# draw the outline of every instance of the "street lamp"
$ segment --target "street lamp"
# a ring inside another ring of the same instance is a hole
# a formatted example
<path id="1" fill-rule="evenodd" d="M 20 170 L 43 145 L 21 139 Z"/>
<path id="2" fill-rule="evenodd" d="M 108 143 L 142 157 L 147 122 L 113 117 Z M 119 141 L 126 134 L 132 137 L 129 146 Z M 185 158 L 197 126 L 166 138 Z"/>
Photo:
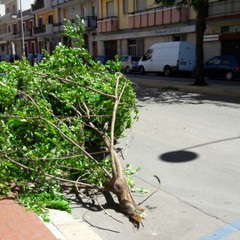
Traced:
<path id="1" fill-rule="evenodd" d="M 22 8 L 22 4 L 21 0 L 20 1 L 20 11 L 21 25 L 21 30 L 22 44 L 22 57 L 25 57 L 25 45 L 24 40 L 25 42 L 24 37 L 24 28 L 23 19 Z"/>

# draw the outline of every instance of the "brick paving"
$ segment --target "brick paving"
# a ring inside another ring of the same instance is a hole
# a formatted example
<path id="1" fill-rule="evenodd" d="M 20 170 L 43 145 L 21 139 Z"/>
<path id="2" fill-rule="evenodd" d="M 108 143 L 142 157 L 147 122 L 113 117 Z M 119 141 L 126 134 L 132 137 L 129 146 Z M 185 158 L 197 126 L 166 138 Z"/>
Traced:
<path id="1" fill-rule="evenodd" d="M 30 211 L 28 211 L 24 208 L 18 205 L 14 200 L 9 199 L 0 200 L 0 240 L 55 240 L 57 239 L 50 231 L 45 225 L 38 217 L 37 215 Z"/>

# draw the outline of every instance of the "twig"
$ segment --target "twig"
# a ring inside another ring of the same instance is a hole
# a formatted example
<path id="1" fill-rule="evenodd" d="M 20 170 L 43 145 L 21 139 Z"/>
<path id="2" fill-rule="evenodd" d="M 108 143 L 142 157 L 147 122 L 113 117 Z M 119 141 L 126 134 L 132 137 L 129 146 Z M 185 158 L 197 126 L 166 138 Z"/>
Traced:
<path id="1" fill-rule="evenodd" d="M 43 172 L 44 175 L 50 177 L 50 178 L 58 180 L 64 182 L 70 183 L 71 185 L 75 185 L 76 183 L 76 181 L 74 181 L 62 178 L 46 173 Z M 78 185 L 82 188 L 88 188 L 95 189 L 103 191 L 105 189 L 104 187 L 100 187 L 89 184 L 77 182 Z M 23 168 L 29 170 L 36 172 L 38 172 L 38 170 L 30 167 L 28 167 L 14 160 L 8 156 L 5 156 L 5 158 L 6 158 L 17 165 L 18 165 Z"/>
<path id="2" fill-rule="evenodd" d="M 158 176 L 154 175 L 154 176 L 157 180 L 159 184 L 158 188 L 152 193 L 142 201 L 143 202 L 138 203 L 138 207 L 139 206 L 145 202 L 146 201 L 157 192 L 160 188 L 161 181 L 160 180 Z"/>
<path id="3" fill-rule="evenodd" d="M 89 224 L 91 226 L 98 229 L 112 232 L 116 233 L 120 233 L 121 232 L 117 231 L 105 228 L 99 227 L 94 225 L 89 221 L 87 220 L 85 216 L 87 213 L 86 211 L 83 215 L 83 220 Z"/>
<path id="4" fill-rule="evenodd" d="M 107 215 L 116 221 L 120 223 L 124 223 L 123 222 L 114 217 L 105 210 L 98 200 L 98 199 L 96 196 L 95 199 L 100 207 L 105 213 Z"/>

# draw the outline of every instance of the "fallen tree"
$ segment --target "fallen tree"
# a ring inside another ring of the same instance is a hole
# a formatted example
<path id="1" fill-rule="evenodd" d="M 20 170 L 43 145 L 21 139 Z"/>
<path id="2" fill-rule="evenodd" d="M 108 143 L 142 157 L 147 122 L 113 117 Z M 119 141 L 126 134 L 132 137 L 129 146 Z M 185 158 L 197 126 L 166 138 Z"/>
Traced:
<path id="1" fill-rule="evenodd" d="M 118 153 L 115 148 L 116 140 L 121 136 L 125 129 L 130 127 L 137 111 L 135 100 L 135 94 L 129 80 L 119 72 L 121 64 L 117 61 L 110 61 L 105 65 L 93 61 L 87 50 L 82 47 L 83 41 L 82 35 L 84 28 L 79 19 L 76 23 L 72 24 L 68 21 L 65 26 L 67 37 L 77 39 L 77 47 L 73 48 L 61 45 L 56 48 L 51 56 L 46 53 L 44 60 L 39 64 L 32 66 L 25 60 L 17 61 L 13 64 L 1 62 L 0 69 L 4 73 L 0 80 L 0 143 L 1 147 L 0 152 L 0 195 L 5 196 L 10 192 L 24 204 L 29 205 L 29 199 L 33 197 L 32 202 L 41 199 L 43 207 L 53 207 L 61 204 L 62 197 L 59 193 L 62 185 L 79 189 L 91 189 L 99 191 L 109 191 L 116 195 L 123 213 L 139 223 L 144 216 L 144 211 L 135 202 L 131 194 Z M 58 200 L 49 205 L 46 204 L 49 196 L 59 196 Z"/>

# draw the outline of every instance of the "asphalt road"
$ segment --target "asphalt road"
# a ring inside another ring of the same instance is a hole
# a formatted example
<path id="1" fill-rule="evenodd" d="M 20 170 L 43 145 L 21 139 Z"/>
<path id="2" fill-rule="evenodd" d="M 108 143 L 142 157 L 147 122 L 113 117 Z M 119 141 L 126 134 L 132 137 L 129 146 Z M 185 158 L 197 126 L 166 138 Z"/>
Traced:
<path id="1" fill-rule="evenodd" d="M 104 213 L 100 207 L 85 201 L 73 205 L 73 213 L 74 217 L 88 221 L 94 230 L 105 240 L 118 240 L 122 239 L 143 240 L 147 239 L 174 240 L 216 240 L 221 239 L 236 240 L 240 239 L 240 140 L 240 108 L 239 99 L 232 99 L 207 95 L 169 91 L 164 91 L 152 88 L 136 88 L 139 111 L 139 120 L 134 123 L 132 128 L 126 132 L 126 136 L 119 145 L 123 148 L 122 152 L 124 157 L 123 164 L 131 163 L 133 168 L 141 166 L 142 170 L 135 175 L 136 187 L 142 187 L 152 192 L 159 186 L 153 175 L 157 175 L 161 180 L 161 189 L 153 195 L 141 205 L 146 209 L 147 216 L 139 230 L 136 230 L 126 218 L 116 211 L 114 206 L 106 204 L 103 197 L 98 198 L 110 215 L 124 222 L 119 223 Z M 136 201 L 141 203 L 149 194 L 134 194 Z"/>

